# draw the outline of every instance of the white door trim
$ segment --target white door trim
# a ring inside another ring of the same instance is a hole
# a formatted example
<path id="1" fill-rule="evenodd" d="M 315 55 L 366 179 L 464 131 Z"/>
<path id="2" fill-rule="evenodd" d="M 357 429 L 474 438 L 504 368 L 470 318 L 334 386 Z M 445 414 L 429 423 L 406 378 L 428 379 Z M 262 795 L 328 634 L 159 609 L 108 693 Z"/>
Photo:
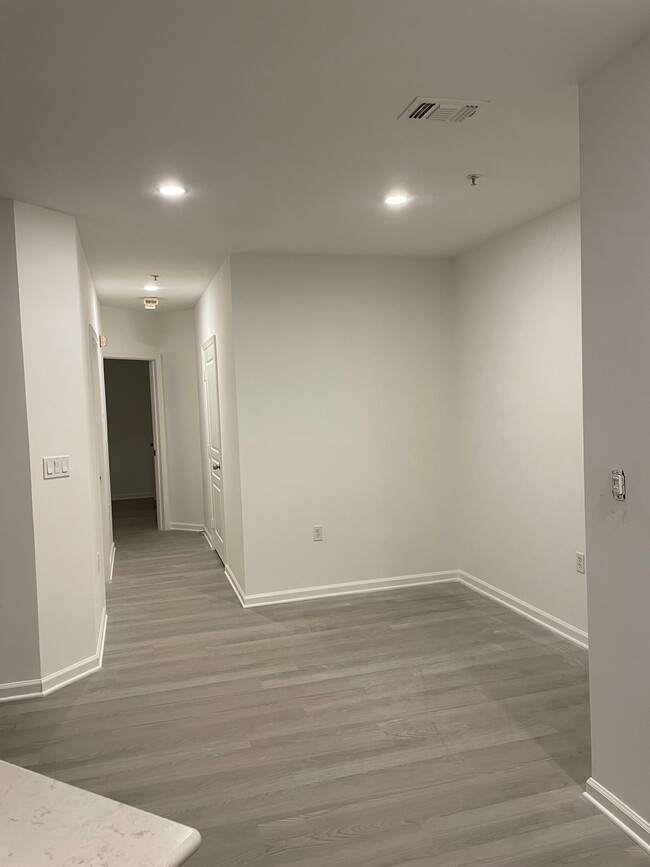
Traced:
<path id="1" fill-rule="evenodd" d="M 167 444 L 166 439 L 162 356 L 158 354 L 132 352 L 128 353 L 114 353 L 109 350 L 104 353 L 104 358 L 112 360 L 133 360 L 149 362 L 152 410 L 153 431 L 155 455 L 154 460 L 156 483 L 156 499 L 158 526 L 159 530 L 170 530 L 168 494 L 169 487 L 168 480 Z"/>
<path id="2" fill-rule="evenodd" d="M 92 324 L 89 324 L 89 350 L 92 357 L 89 358 L 90 370 L 90 387 L 93 404 L 92 409 L 93 418 L 92 422 L 93 440 L 94 470 L 97 477 L 97 491 L 100 501 L 100 518 L 102 561 L 102 572 L 106 585 L 112 581 L 115 552 L 115 545 L 113 537 L 111 491 L 107 432 L 106 401 L 102 351 L 98 336 Z"/>

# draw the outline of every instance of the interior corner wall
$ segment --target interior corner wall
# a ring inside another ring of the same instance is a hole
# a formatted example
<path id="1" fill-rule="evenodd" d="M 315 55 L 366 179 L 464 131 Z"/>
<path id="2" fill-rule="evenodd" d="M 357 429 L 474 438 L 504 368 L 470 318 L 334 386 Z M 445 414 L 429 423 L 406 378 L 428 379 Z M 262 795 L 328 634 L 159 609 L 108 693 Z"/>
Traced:
<path id="1" fill-rule="evenodd" d="M 585 552 L 582 427 L 580 268 L 580 207 L 575 203 L 538 218 L 469 251 L 454 261 L 458 379 L 458 559 L 461 570 L 583 631 L 587 626 L 585 576 L 576 572 L 575 551 Z"/>
<path id="2" fill-rule="evenodd" d="M 202 527 L 203 521 L 198 389 L 196 380 L 194 319 L 192 310 L 163 312 L 101 306 L 102 331 L 109 341 L 104 355 L 109 358 L 120 357 L 161 358 L 165 413 L 164 421 L 167 446 L 167 471 L 169 514 L 169 522 Z"/>
<path id="3" fill-rule="evenodd" d="M 170 496 L 171 521 L 200 527 L 204 526 L 203 514 L 199 393 L 197 383 L 195 361 L 195 336 L 194 315 L 192 309 L 161 314 L 161 329 L 164 390 L 165 395 L 166 427 L 168 455 L 168 480 Z"/>
<path id="4" fill-rule="evenodd" d="M 0 501 L 0 659 L 0 686 L 8 684 L 39 679 L 41 674 L 36 579 L 29 444 L 15 238 L 13 201 L 0 199 L 0 369 L 0 405 L 2 409 L 2 448 L 0 452 L 0 470 L 5 494 Z"/>
<path id="5" fill-rule="evenodd" d="M 650 788 L 648 781 L 650 770 L 650 691 L 648 687 L 650 584 L 648 577 L 650 558 L 650 297 L 648 269 L 648 239 L 650 235 L 650 174 L 647 167 L 650 144 L 650 40 L 646 40 L 580 87 L 580 111 L 583 269 L 583 349 L 586 499 L 589 595 L 591 710 L 593 779 L 646 821 L 645 839 L 650 845 Z M 611 497 L 611 469 L 620 467 L 626 472 L 627 499 L 621 503 Z"/>
<path id="6" fill-rule="evenodd" d="M 99 629 L 104 614 L 105 598 L 105 583 L 110 580 L 114 553 L 110 482 L 108 470 L 107 430 L 104 374 L 98 337 L 102 334 L 100 304 L 80 239 L 77 234 L 77 255 L 79 282 L 81 298 L 82 329 L 89 348 L 84 359 L 85 380 L 94 418 L 89 431 L 92 440 L 91 448 L 94 458 L 93 499 L 100 506 L 93 510 L 97 538 L 102 540 L 96 544 L 102 555 L 102 566 L 101 577 L 102 591 L 96 594 L 96 618 Z M 97 449 L 102 440 L 102 450 Z M 98 406 L 91 405 L 96 399 Z M 92 384 L 96 375 L 96 386 Z M 94 364 L 97 369 L 91 369 Z"/>
<path id="7" fill-rule="evenodd" d="M 439 260 L 391 257 L 250 255 L 231 255 L 230 262 L 247 593 L 254 594 L 446 571 L 455 569 L 450 503 L 454 495 L 455 436 L 453 431 L 452 342 L 452 303 L 447 263 Z M 312 542 L 312 525 L 323 525 L 323 543 Z"/>
<path id="8" fill-rule="evenodd" d="M 196 368 L 199 382 L 202 387 L 202 345 L 214 335 L 216 339 L 223 464 L 224 517 L 227 566 L 235 576 L 242 589 L 246 590 L 247 577 L 245 568 L 242 511 L 238 411 L 230 269 L 230 260 L 226 259 L 195 307 L 196 352 Z M 203 400 L 200 399 L 200 420 L 204 512 L 206 525 L 211 516 L 207 438 L 207 425 Z"/>
<path id="9" fill-rule="evenodd" d="M 76 226 L 73 217 L 15 201 L 14 212 L 30 460 L 41 666 L 41 677 L 48 677 L 96 656 L 99 637 L 95 607 L 103 604 L 103 584 L 92 515 L 98 507 L 92 496 L 91 404 L 84 372 L 88 350 L 87 325 L 84 329 L 78 267 Z M 42 461 L 43 456 L 70 455 L 70 478 L 43 480 Z"/>

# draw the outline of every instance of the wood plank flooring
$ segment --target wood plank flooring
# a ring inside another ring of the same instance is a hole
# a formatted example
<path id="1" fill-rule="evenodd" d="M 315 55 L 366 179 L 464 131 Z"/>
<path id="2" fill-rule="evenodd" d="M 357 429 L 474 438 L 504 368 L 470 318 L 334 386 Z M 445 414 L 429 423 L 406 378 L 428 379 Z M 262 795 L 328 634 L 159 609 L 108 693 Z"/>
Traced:
<path id="1" fill-rule="evenodd" d="M 114 583 L 109 589 L 109 626 L 103 671 L 46 698 L 0 705 L 0 755 L 4 759 L 198 828 L 204 841 L 191 866 L 288 865 L 295 867 L 421 867 L 581 865 L 608 867 L 650 864 L 642 851 L 580 797 L 590 771 L 587 657 L 580 649 L 459 585 L 445 585 L 241 610 L 215 555 L 199 534 L 156 531 L 154 510 L 143 502 L 115 505 L 117 557 Z"/>

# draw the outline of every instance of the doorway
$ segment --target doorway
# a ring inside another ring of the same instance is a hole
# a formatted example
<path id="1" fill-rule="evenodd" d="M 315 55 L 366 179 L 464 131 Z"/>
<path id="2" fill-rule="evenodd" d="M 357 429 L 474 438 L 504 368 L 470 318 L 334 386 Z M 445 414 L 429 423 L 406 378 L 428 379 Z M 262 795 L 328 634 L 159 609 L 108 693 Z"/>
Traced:
<path id="1" fill-rule="evenodd" d="M 111 492 L 113 511 L 135 508 L 142 514 L 150 510 L 153 524 L 160 530 L 165 529 L 163 462 L 159 405 L 157 398 L 157 372 L 155 359 L 114 358 L 108 356 L 104 361 L 104 371 Z"/>

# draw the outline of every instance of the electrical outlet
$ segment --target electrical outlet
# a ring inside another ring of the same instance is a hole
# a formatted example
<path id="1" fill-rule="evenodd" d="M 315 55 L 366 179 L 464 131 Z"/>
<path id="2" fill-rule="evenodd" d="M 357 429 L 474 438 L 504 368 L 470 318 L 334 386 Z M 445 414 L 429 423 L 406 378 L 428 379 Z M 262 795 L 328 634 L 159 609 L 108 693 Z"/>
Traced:
<path id="1" fill-rule="evenodd" d="M 323 529 L 322 525 L 314 525 L 313 528 L 313 541 L 316 542 L 323 541 Z"/>
<path id="2" fill-rule="evenodd" d="M 585 574 L 586 570 L 586 558 L 584 553 L 576 552 L 576 570 L 578 573 Z"/>

